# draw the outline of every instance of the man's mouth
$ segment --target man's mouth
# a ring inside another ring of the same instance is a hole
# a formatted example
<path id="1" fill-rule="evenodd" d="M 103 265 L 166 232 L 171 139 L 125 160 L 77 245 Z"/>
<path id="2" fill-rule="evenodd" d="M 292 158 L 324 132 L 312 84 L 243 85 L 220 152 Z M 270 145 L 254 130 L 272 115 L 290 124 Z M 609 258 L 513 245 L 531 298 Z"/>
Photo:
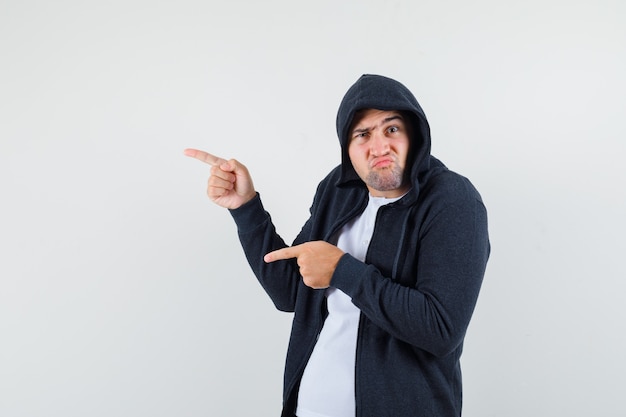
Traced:
<path id="1" fill-rule="evenodd" d="M 392 162 L 394 162 L 392 158 L 385 157 L 383 158 L 374 159 L 371 163 L 370 166 L 372 168 L 384 168 L 388 167 L 394 163 Z"/>

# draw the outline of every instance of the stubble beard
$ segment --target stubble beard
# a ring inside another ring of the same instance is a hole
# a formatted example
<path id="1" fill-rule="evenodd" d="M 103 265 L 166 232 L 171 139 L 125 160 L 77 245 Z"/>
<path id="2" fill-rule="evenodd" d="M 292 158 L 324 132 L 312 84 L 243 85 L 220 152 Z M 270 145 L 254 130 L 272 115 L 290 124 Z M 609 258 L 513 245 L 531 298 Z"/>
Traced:
<path id="1" fill-rule="evenodd" d="M 393 168 L 384 168 L 380 170 L 370 170 L 368 173 L 365 181 L 367 185 L 376 190 L 381 191 L 390 191 L 398 189 L 403 185 L 403 169 L 395 164 Z"/>

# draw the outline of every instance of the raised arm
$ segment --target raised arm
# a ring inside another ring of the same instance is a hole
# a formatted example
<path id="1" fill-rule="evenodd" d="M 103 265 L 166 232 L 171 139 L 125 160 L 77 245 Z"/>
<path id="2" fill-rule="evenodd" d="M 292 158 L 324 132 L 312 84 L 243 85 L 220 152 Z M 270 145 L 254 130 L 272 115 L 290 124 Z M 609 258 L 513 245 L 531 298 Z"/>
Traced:
<path id="1" fill-rule="evenodd" d="M 242 164 L 234 159 L 227 160 L 197 149 L 185 149 L 184 154 L 207 164 L 211 166 L 211 174 L 208 181 L 207 194 L 211 200 L 220 206 L 227 208 L 233 217 L 237 225 L 239 237 L 247 259 L 254 273 L 278 309 L 285 311 L 293 311 L 300 277 L 297 263 L 266 264 L 263 259 L 264 255 L 270 251 L 276 250 L 287 246 L 283 240 L 276 232 L 270 217 L 263 207 L 259 196 L 255 190 L 248 169 Z"/>

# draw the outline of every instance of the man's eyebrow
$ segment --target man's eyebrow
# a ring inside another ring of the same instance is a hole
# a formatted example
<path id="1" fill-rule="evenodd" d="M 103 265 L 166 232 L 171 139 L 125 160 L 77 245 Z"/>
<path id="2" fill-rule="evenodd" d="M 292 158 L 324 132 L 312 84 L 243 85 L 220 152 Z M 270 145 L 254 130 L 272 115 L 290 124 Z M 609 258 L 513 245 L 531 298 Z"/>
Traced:
<path id="1" fill-rule="evenodd" d="M 352 134 L 357 133 L 363 133 L 367 132 L 372 128 L 367 127 L 363 127 L 365 128 L 355 128 L 352 130 Z"/>

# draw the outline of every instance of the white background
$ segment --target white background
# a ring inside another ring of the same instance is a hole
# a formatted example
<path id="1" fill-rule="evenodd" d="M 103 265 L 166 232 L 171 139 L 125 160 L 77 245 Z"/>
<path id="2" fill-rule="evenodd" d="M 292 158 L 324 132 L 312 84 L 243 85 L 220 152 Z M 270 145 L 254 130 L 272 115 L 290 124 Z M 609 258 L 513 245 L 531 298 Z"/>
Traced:
<path id="1" fill-rule="evenodd" d="M 626 117 L 626 3 L 620 0 L 440 1 L 138 1 L 56 1 L 0 0 L 0 415 L 6 417 L 93 416 L 277 416 L 280 410 L 283 366 L 291 315 L 276 312 L 247 267 L 230 216 L 204 196 L 209 167 L 181 155 L 185 147 L 197 147 L 247 164 L 281 234 L 290 242 L 305 220 L 317 182 L 340 160 L 334 125 L 336 110 L 345 91 L 363 73 L 378 73 L 400 80 L 415 93 L 431 122 L 434 154 L 454 170 L 470 178 L 482 194 L 489 211 L 492 254 L 462 360 L 464 372 L 464 416 L 626 416 L 623 394 L 626 387 L 624 277 Z"/>

